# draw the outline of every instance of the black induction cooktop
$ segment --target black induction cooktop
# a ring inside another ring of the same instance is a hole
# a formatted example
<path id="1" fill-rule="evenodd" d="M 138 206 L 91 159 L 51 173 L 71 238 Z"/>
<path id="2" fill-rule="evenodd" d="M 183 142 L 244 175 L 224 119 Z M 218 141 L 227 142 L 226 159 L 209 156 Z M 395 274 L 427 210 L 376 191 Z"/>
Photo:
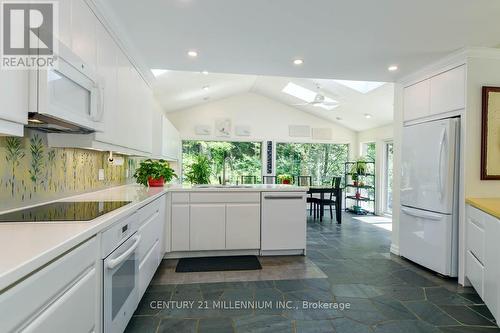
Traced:
<path id="1" fill-rule="evenodd" d="M 94 201 L 90 202 L 56 202 L 44 205 L 28 208 L 0 215 L 0 223 L 5 222 L 54 222 L 89 221 L 126 205 L 130 203 L 130 201 Z"/>

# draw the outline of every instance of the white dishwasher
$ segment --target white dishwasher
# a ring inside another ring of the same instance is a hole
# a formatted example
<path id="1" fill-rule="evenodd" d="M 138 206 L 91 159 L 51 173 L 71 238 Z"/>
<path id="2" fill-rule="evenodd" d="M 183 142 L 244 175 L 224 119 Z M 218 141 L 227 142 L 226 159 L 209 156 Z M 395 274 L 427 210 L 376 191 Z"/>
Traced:
<path id="1" fill-rule="evenodd" d="M 306 201 L 306 192 L 262 192 L 262 198 L 261 213 L 262 217 L 261 222 L 261 255 L 280 255 L 305 254 L 306 244 L 306 224 L 307 220 Z"/>

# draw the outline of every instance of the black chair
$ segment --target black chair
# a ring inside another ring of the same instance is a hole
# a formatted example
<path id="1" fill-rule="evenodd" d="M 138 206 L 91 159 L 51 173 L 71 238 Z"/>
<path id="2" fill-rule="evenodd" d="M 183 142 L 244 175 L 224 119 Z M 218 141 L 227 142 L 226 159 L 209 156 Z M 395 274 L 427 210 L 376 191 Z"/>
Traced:
<path id="1" fill-rule="evenodd" d="M 315 218 L 316 216 L 316 211 L 321 218 L 321 207 L 329 206 L 330 214 L 331 219 L 333 220 L 333 207 L 334 205 L 335 207 L 337 198 L 336 199 L 336 194 L 341 185 L 341 177 L 333 177 L 331 185 L 332 185 L 332 189 L 329 193 L 329 197 L 330 198 L 321 200 L 321 198 L 313 198 L 313 202 L 315 206 L 314 210 L 315 214 Z"/>
<path id="2" fill-rule="evenodd" d="M 262 176 L 262 184 L 277 184 L 277 177 L 275 176 Z"/>
<path id="3" fill-rule="evenodd" d="M 241 178 L 241 184 L 256 184 L 257 182 L 257 177 L 254 175 L 242 175 Z"/>

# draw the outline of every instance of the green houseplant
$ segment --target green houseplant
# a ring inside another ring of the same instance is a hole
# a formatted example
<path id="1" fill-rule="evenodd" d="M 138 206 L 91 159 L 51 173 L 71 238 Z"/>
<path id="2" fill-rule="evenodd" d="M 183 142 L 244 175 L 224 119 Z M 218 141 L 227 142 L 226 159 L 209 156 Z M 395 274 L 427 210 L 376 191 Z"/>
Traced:
<path id="1" fill-rule="evenodd" d="M 185 175 L 188 182 L 192 184 L 210 184 L 210 177 L 212 169 L 211 170 L 211 165 L 209 160 L 206 156 L 202 155 L 197 155 L 193 163 L 188 167 L 188 170 Z"/>
<path id="2" fill-rule="evenodd" d="M 283 174 L 278 176 L 278 180 L 279 180 L 281 184 L 291 184 L 293 177 L 291 175 L 287 174 Z"/>
<path id="3" fill-rule="evenodd" d="M 145 186 L 156 187 L 163 186 L 165 182 L 170 182 L 174 178 L 178 178 L 174 171 L 170 166 L 168 162 L 164 160 L 154 160 L 148 159 L 141 162 L 138 169 L 134 172 L 134 178 L 136 178 L 137 183 L 141 184 Z"/>

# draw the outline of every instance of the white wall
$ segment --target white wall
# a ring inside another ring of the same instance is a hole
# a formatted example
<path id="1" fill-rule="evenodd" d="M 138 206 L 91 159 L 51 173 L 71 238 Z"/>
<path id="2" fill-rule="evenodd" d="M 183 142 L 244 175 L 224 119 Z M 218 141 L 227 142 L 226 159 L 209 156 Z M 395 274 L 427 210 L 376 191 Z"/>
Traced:
<path id="1" fill-rule="evenodd" d="M 166 114 L 179 131 L 182 139 L 207 140 L 261 141 L 270 140 L 281 142 L 310 142 L 343 143 L 350 144 L 351 158 L 355 156 L 357 149 L 357 133 L 351 130 L 268 98 L 254 93 L 245 93 L 191 108 Z M 326 141 L 313 140 L 309 138 L 293 138 L 289 136 L 289 125 L 307 125 L 319 128 L 331 128 L 333 133 L 333 139 Z M 213 135 L 215 118 L 230 118 L 232 122 L 231 136 L 227 138 L 221 138 Z M 234 127 L 240 125 L 251 126 L 251 135 L 247 137 L 239 137 L 234 135 Z M 195 135 L 195 125 L 206 125 L 212 127 L 212 135 Z"/>
<path id="2" fill-rule="evenodd" d="M 376 157 L 375 164 L 376 168 L 375 172 L 376 184 L 376 204 L 375 211 L 377 215 L 381 215 L 384 213 L 385 199 L 383 191 L 385 183 L 385 174 L 386 162 L 385 158 L 386 154 L 385 150 L 385 146 L 388 141 L 392 141 L 394 137 L 394 128 L 392 124 L 364 131 L 358 133 L 358 156 L 362 156 L 362 147 L 364 143 L 374 142 L 376 145 Z"/>

